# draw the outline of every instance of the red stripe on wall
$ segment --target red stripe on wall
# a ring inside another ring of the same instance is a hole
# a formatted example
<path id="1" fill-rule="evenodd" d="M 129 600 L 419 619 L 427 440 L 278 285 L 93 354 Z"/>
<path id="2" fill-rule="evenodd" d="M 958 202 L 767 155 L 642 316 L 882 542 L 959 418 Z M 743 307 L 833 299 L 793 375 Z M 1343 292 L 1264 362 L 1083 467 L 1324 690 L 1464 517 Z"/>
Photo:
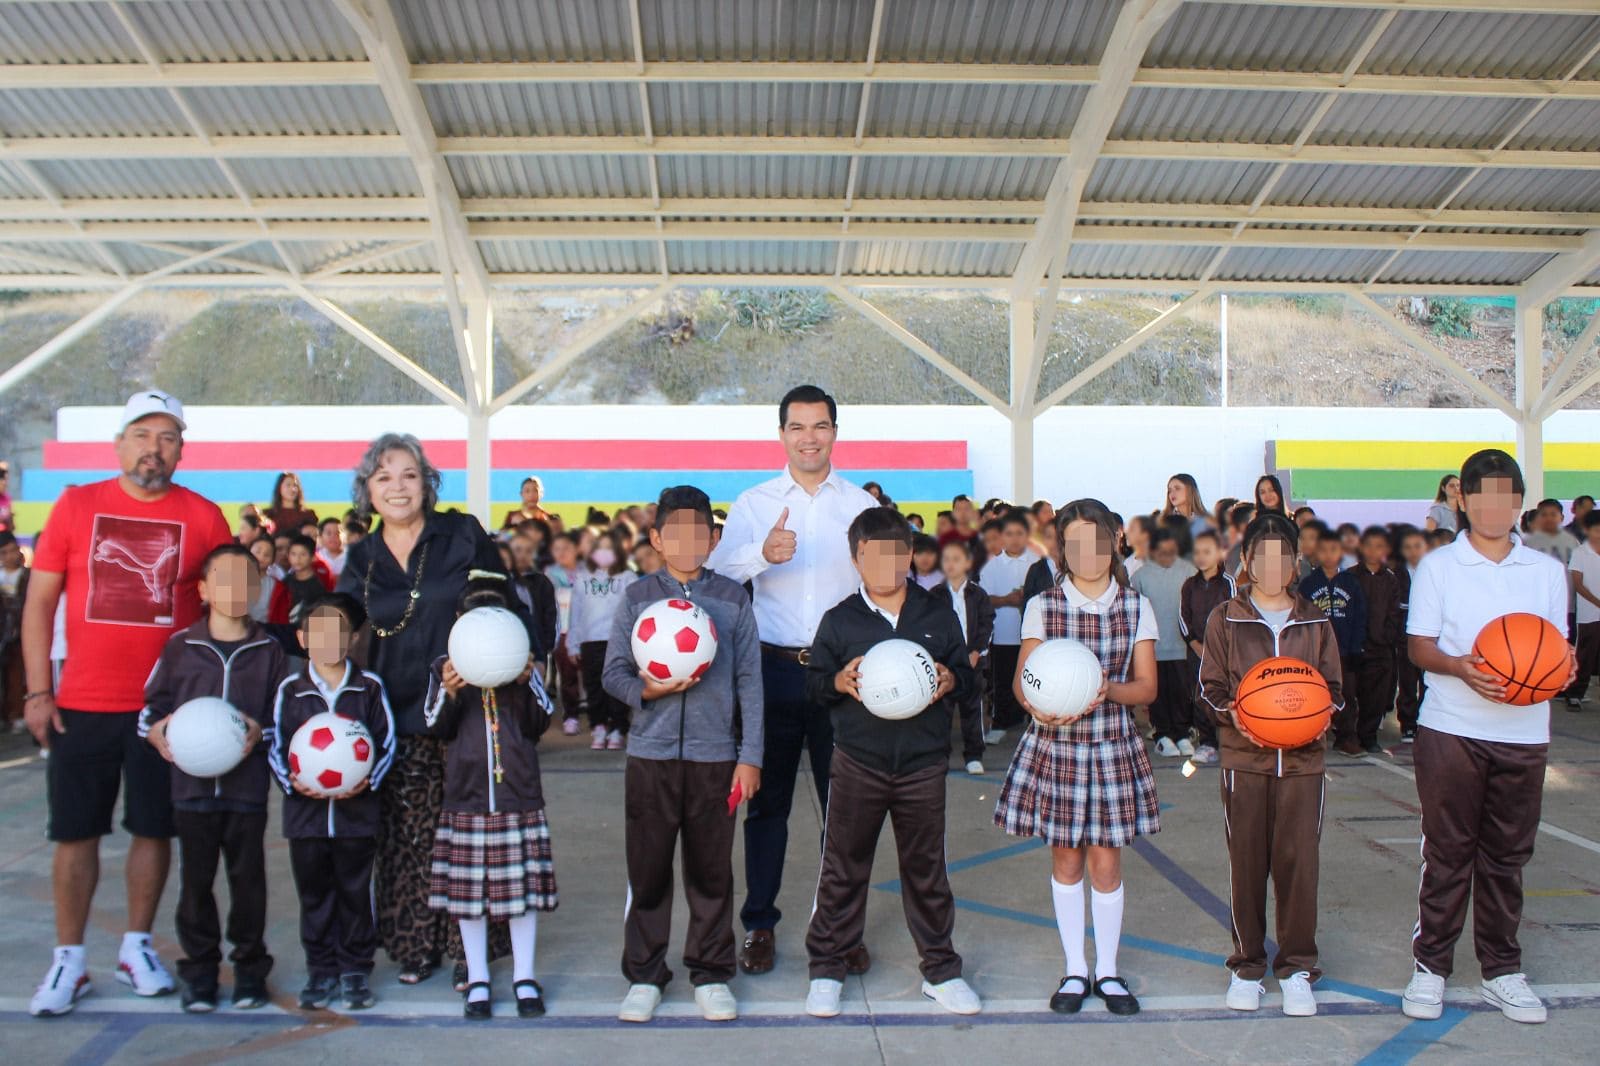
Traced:
<path id="1" fill-rule="evenodd" d="M 505 440 L 493 442 L 492 461 L 497 469 L 568 470 L 648 469 L 655 470 L 778 470 L 786 461 L 780 441 Z M 192 470 L 260 470 L 264 469 L 325 470 L 353 468 L 366 446 L 362 441 L 221 442 L 197 441 L 185 443 L 182 464 Z M 948 441 L 839 441 L 834 452 L 835 463 L 842 469 L 964 469 L 967 465 L 967 442 Z M 111 443 L 45 441 L 44 468 L 57 470 L 117 468 Z M 459 440 L 424 441 L 429 460 L 442 470 L 466 467 L 466 444 Z"/>

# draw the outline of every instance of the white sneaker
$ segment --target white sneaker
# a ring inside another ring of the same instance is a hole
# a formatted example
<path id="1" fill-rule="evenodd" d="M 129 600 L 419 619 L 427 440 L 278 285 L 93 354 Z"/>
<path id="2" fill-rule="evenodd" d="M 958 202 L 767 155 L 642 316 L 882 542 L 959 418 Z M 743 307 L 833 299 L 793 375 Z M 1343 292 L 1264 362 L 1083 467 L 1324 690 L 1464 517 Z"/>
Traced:
<path id="1" fill-rule="evenodd" d="M 69 955 L 66 949 L 57 947 L 52 965 L 30 1001 L 29 1013 L 36 1017 L 48 1017 L 64 1015 L 72 1011 L 76 1001 L 92 991 L 90 978 L 80 962 Z"/>
<path id="2" fill-rule="evenodd" d="M 1244 979 L 1235 973 L 1231 973 L 1225 1002 L 1227 1007 L 1232 1010 L 1252 1012 L 1257 1011 L 1264 991 L 1261 981 Z"/>
<path id="3" fill-rule="evenodd" d="M 1187 757 L 1195 755 L 1195 747 L 1190 738 L 1184 737 L 1177 741 L 1177 748 L 1180 755 Z"/>
<path id="4" fill-rule="evenodd" d="M 1156 742 L 1155 749 L 1156 754 L 1163 757 L 1178 757 L 1182 754 L 1178 746 L 1169 738 L 1162 737 Z"/>
<path id="5" fill-rule="evenodd" d="M 695 999 L 706 1021 L 734 1021 L 738 1016 L 736 1000 L 727 984 L 721 983 L 714 983 L 695 987 Z"/>
<path id="6" fill-rule="evenodd" d="M 973 776 L 981 775 L 986 771 L 981 760 L 970 760 L 965 765 L 965 772 Z"/>
<path id="7" fill-rule="evenodd" d="M 625 738 L 618 730 L 613 730 L 606 734 L 605 743 L 606 750 L 624 750 L 625 746 Z"/>
<path id="8" fill-rule="evenodd" d="M 604 750 L 606 746 L 607 732 L 604 726 L 596 725 L 591 731 L 591 750 Z"/>
<path id="9" fill-rule="evenodd" d="M 575 717 L 569 717 L 564 720 L 562 729 L 564 735 L 571 736 L 578 735 L 580 728 L 579 720 Z"/>
<path id="10" fill-rule="evenodd" d="M 922 995 L 933 1000 L 949 1012 L 960 1015 L 975 1015 L 981 1012 L 981 1001 L 977 994 L 963 979 L 958 977 L 935 985 L 924 980 L 922 987 Z"/>
<path id="11" fill-rule="evenodd" d="M 1195 765 L 1215 765 L 1219 760 L 1217 749 L 1213 746 L 1208 744 L 1202 744 L 1195 747 L 1191 760 Z"/>
<path id="12" fill-rule="evenodd" d="M 131 987 L 135 994 L 145 997 L 151 997 L 169 994 L 176 990 L 176 981 L 163 965 L 156 951 L 146 938 L 135 947 L 130 946 L 121 950 L 116 975 L 118 981 Z"/>
<path id="13" fill-rule="evenodd" d="M 1482 981 L 1481 992 L 1485 1001 L 1499 1008 L 1506 1017 L 1516 1022 L 1536 1024 L 1546 1022 L 1547 1016 L 1545 1005 L 1529 987 L 1524 974 L 1516 973 Z"/>
<path id="14" fill-rule="evenodd" d="M 984 740 L 986 745 L 995 745 L 999 743 L 1004 739 L 1005 733 L 1003 730 L 995 729 L 990 729 L 984 735 Z"/>
<path id="15" fill-rule="evenodd" d="M 829 1018 L 838 1016 L 841 1011 L 840 1003 L 843 985 L 841 981 L 823 978 L 811 980 L 805 1003 L 805 1011 L 810 1017 Z"/>
<path id="16" fill-rule="evenodd" d="M 662 998 L 661 990 L 657 986 L 649 984 L 635 984 L 630 986 L 619 1009 L 618 1019 L 625 1022 L 644 1023 L 651 1021 L 655 1010 Z"/>
<path id="17" fill-rule="evenodd" d="M 1285 1016 L 1298 1017 L 1311 1017 L 1316 1015 L 1317 1007 L 1308 971 L 1300 971 L 1280 980 L 1280 988 L 1282 995 L 1282 1009 Z"/>
<path id="18" fill-rule="evenodd" d="M 1402 996 L 1402 1011 L 1405 1016 L 1415 1019 L 1432 1020 L 1440 1018 L 1442 1014 L 1444 993 L 1446 982 L 1444 977 L 1416 968 Z"/>

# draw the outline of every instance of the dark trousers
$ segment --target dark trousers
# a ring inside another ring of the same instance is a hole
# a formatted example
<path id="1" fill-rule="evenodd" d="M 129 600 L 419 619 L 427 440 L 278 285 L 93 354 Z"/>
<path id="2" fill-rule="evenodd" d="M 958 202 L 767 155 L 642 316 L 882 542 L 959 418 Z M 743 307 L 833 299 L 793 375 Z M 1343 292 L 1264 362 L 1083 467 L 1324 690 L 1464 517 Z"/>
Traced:
<path id="1" fill-rule="evenodd" d="M 862 942 L 873 861 L 886 816 L 892 824 L 897 854 L 902 901 L 907 924 L 920 957 L 922 977 L 935 984 L 962 976 L 962 960 L 951 944 L 956 910 L 946 870 L 945 839 L 946 767 L 943 763 L 901 776 L 873 770 L 836 750 L 833 757 L 832 796 L 825 832 L 823 859 L 807 941 L 810 978 L 844 980 L 846 973 L 845 955 Z"/>
<path id="2" fill-rule="evenodd" d="M 1407 645 L 1401 644 L 1395 651 L 1395 663 L 1398 688 L 1395 703 L 1398 721 L 1403 731 L 1408 729 L 1414 731 L 1417 727 L 1420 707 L 1426 688 L 1423 671 L 1411 662 Z"/>
<path id="3" fill-rule="evenodd" d="M 1318 978 L 1316 932 L 1318 909 L 1319 852 L 1325 778 L 1320 773 L 1282 777 L 1223 769 L 1220 775 L 1224 821 L 1230 864 L 1231 909 L 1234 950 L 1225 965 L 1244 980 L 1260 980 L 1268 970 L 1265 942 L 1267 889 L 1270 876 L 1274 903 L 1277 953 L 1271 970 L 1279 979 L 1303 970 Z"/>
<path id="4" fill-rule="evenodd" d="M 788 821 L 802 752 L 808 752 L 816 794 L 825 819 L 828 808 L 830 766 L 833 754 L 833 729 L 827 710 L 807 702 L 804 696 L 805 668 L 792 660 L 764 651 L 762 659 L 764 702 L 764 743 L 762 787 L 748 804 L 744 821 L 746 897 L 739 916 L 745 930 L 773 929 L 782 917 L 777 903 L 788 844 Z"/>
<path id="5" fill-rule="evenodd" d="M 215 981 L 220 967 L 222 930 L 213 889 L 219 861 L 223 862 L 231 901 L 226 928 L 236 980 L 265 978 L 274 963 L 264 941 L 267 894 L 264 851 L 267 811 L 249 813 L 173 811 L 180 851 L 180 891 L 176 914 L 177 936 L 185 956 L 177 962 L 180 977 L 186 982 Z"/>
<path id="6" fill-rule="evenodd" d="M 602 726 L 608 730 L 627 734 L 629 726 L 629 718 L 627 706 L 607 693 L 602 686 L 602 674 L 607 645 L 605 641 L 582 642 L 580 649 L 581 668 L 586 708 L 591 727 Z"/>
<path id="7" fill-rule="evenodd" d="M 1167 738 L 1175 742 L 1188 737 L 1193 718 L 1193 705 L 1191 685 L 1185 660 L 1158 660 L 1156 664 L 1158 688 L 1156 698 L 1149 704 L 1149 716 L 1154 739 Z"/>
<path id="8" fill-rule="evenodd" d="M 694 986 L 727 982 L 735 974 L 736 952 L 732 922 L 733 894 L 732 849 L 736 819 L 726 806 L 735 766 L 733 761 L 709 763 L 629 757 L 625 773 L 625 851 L 629 884 L 621 971 L 631 984 L 651 984 L 664 988 L 674 976 L 667 964 L 674 891 L 673 861 L 680 839 L 684 892 L 689 914 L 683 958 Z"/>
<path id="9" fill-rule="evenodd" d="M 1563 695 L 1568 698 L 1583 699 L 1591 679 L 1600 669 L 1600 621 L 1576 624 L 1576 636 L 1577 674 L 1573 684 Z"/>
<path id="10" fill-rule="evenodd" d="M 26 687 L 20 644 L 20 640 L 13 640 L 0 646 L 0 727 L 23 718 L 24 711 L 24 698 Z"/>
<path id="11" fill-rule="evenodd" d="M 1192 712 L 1192 722 L 1196 745 L 1208 745 L 1214 748 L 1218 747 L 1218 737 L 1215 722 L 1208 707 L 1202 704 L 1199 698 L 1199 681 L 1200 659 L 1190 648 L 1187 653 L 1185 662 L 1186 674 L 1186 691 L 1190 697 Z"/>
<path id="12" fill-rule="evenodd" d="M 1345 708 L 1336 727 L 1336 741 L 1354 739 L 1364 747 L 1376 743 L 1381 724 L 1394 703 L 1396 687 L 1394 652 L 1391 647 L 1384 645 L 1370 645 L 1359 654 L 1342 657 L 1344 681 Z"/>
<path id="13" fill-rule="evenodd" d="M 309 975 L 313 978 L 372 973 L 378 943 L 372 896 L 372 872 L 377 840 L 372 837 L 294 838 L 288 841 L 292 873 L 301 904 L 300 933 Z"/>
<path id="14" fill-rule="evenodd" d="M 1021 645 L 991 644 L 989 658 L 993 689 L 992 725 L 997 730 L 1007 730 L 1023 723 L 1025 714 L 1014 693 L 1013 688 Z"/>
<path id="15" fill-rule="evenodd" d="M 984 739 L 985 730 L 982 706 L 983 698 L 978 686 L 974 685 L 973 690 L 968 697 L 959 704 L 960 726 L 962 741 L 963 762 L 981 760 L 986 750 Z M 982 671 L 986 669 L 986 663 L 981 659 L 976 670 Z"/>
<path id="16" fill-rule="evenodd" d="M 1518 933 L 1523 908 L 1522 869 L 1532 856 L 1540 814 L 1548 744 L 1526 745 L 1478 741 L 1422 727 L 1414 741 L 1414 762 L 1419 802 L 1422 809 L 1422 870 L 1419 886 L 1419 917 L 1412 944 L 1415 960 L 1436 975 L 1447 977 L 1452 973 L 1454 947 L 1463 930 L 1470 894 L 1474 919 L 1474 945 L 1484 979 L 1522 971 Z"/>
<path id="17" fill-rule="evenodd" d="M 582 708 L 581 687 L 581 668 L 578 658 L 564 653 L 559 646 L 552 656 L 553 688 L 557 695 L 561 714 L 565 718 L 577 718 Z"/>

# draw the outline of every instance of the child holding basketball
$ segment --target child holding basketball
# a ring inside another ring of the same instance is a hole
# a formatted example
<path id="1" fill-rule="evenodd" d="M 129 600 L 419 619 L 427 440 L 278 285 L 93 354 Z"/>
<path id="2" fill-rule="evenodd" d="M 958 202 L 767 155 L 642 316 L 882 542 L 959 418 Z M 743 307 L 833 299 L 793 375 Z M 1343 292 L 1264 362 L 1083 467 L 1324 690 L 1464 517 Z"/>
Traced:
<path id="1" fill-rule="evenodd" d="M 519 1017 L 530 1018 L 545 1014 L 542 986 L 535 978 L 536 914 L 556 909 L 558 896 L 536 744 L 550 722 L 552 707 L 537 674 L 530 667 L 513 683 L 489 691 L 465 683 L 448 658 L 433 663 L 423 716 L 428 733 L 447 739 L 443 807 L 434 838 L 428 906 L 457 918 L 467 967 L 464 1016 L 472 1020 L 492 1017 L 488 946 L 488 919 L 508 919 L 514 967 L 513 986 Z M 459 614 L 481 606 L 509 608 L 513 594 L 503 573 L 473 570 L 459 601 Z"/>
<path id="2" fill-rule="evenodd" d="M 1116 526 L 1110 511 L 1096 499 L 1070 502 L 1056 514 L 1056 532 L 1064 579 L 1029 602 L 1021 628 L 1022 647 L 1012 689 L 1031 718 L 1013 757 L 995 809 L 995 823 L 1011 835 L 1042 838 L 1052 849 L 1051 893 L 1067 970 L 1049 1001 L 1056 1013 L 1077 1013 L 1092 990 L 1114 1015 L 1135 1015 L 1140 1005 L 1119 970 L 1117 959 L 1124 905 L 1120 850 L 1139 836 L 1159 832 L 1159 807 L 1150 763 L 1132 715 L 1132 706 L 1150 702 L 1157 695 L 1157 618 L 1149 600 L 1132 588 L 1116 548 Z M 1090 710 L 1071 722 L 1060 722 L 1032 708 L 1020 680 L 1022 667 L 1041 642 L 1066 637 L 1085 643 L 1101 662 L 1103 680 Z M 1096 951 L 1095 981 L 1090 985 L 1085 951 L 1084 872 L 1090 879 Z"/>
<path id="3" fill-rule="evenodd" d="M 1283 1013 L 1290 1016 L 1313 1016 L 1317 1010 L 1312 985 L 1319 975 L 1316 940 L 1319 851 L 1324 793 L 1324 743 L 1322 738 L 1289 750 L 1267 748 L 1238 727 L 1233 715 L 1235 694 L 1244 675 L 1264 659 L 1279 656 L 1298 658 L 1318 670 L 1326 683 L 1335 715 L 1342 707 L 1342 674 L 1338 644 L 1331 622 L 1318 606 L 1292 591 L 1298 535 L 1292 521 L 1270 511 L 1255 518 L 1245 532 L 1244 562 L 1251 584 L 1213 610 L 1205 626 L 1199 693 L 1215 719 L 1220 743 L 1221 795 L 1229 860 L 1234 951 L 1226 963 L 1231 975 L 1225 1004 L 1236 1011 L 1258 1010 L 1267 968 L 1265 916 L 1268 881 L 1273 883 L 1278 951 L 1271 968 L 1281 983 Z"/>
<path id="4" fill-rule="evenodd" d="M 1537 644 L 1524 648 L 1503 637 L 1490 654 L 1495 674 L 1478 652 L 1477 641 L 1485 626 L 1509 613 L 1532 613 L 1564 632 L 1568 592 L 1567 577 L 1557 560 L 1516 542 L 1510 535 L 1523 505 L 1524 481 L 1518 463 L 1502 450 L 1488 449 L 1470 455 L 1459 472 L 1462 531 L 1455 541 L 1423 557 L 1410 593 L 1407 629 L 1410 657 L 1427 675 L 1413 752 L 1423 836 L 1418 918 L 1412 939 L 1414 970 L 1401 1003 L 1405 1016 L 1438 1019 L 1470 896 L 1474 914 L 1474 944 L 1482 975 L 1481 996 L 1514 1022 L 1545 1022 L 1546 1007 L 1526 983 L 1517 936 L 1522 910 L 1521 869 L 1532 856 L 1539 819 L 1549 739 L 1549 701 L 1522 707 L 1505 705 L 1509 685 L 1532 681 L 1570 685 L 1576 664 L 1566 643 L 1566 670 L 1554 678 L 1524 676 L 1539 657 Z"/>

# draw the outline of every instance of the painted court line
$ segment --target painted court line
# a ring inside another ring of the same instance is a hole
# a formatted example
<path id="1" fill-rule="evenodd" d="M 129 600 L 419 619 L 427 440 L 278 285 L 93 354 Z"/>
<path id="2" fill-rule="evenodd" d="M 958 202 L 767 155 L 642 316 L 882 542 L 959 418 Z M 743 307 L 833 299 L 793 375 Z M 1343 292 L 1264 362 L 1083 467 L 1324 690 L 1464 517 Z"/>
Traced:
<path id="1" fill-rule="evenodd" d="M 1600 855 L 1600 843 L 1588 838 L 1553 825 L 1542 820 L 1538 824 L 1538 829 L 1546 834 L 1594 853 Z M 1414 772 L 1368 756 L 1365 761 L 1414 782 L 1416 778 Z"/>

